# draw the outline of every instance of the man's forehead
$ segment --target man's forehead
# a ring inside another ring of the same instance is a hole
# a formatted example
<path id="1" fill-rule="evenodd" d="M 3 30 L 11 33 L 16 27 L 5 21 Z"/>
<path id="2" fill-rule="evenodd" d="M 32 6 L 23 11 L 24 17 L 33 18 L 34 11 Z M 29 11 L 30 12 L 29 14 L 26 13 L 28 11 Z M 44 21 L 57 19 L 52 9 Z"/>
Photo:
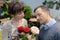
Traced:
<path id="1" fill-rule="evenodd" d="M 41 10 L 43 9 L 41 8 L 37 8 L 36 11 Z"/>
<path id="2" fill-rule="evenodd" d="M 40 8 L 38 8 L 35 12 L 35 13 L 39 13 L 44 11 Z"/>
<path id="3" fill-rule="evenodd" d="M 40 15 L 40 13 L 35 13 L 35 17 L 37 15 Z"/>

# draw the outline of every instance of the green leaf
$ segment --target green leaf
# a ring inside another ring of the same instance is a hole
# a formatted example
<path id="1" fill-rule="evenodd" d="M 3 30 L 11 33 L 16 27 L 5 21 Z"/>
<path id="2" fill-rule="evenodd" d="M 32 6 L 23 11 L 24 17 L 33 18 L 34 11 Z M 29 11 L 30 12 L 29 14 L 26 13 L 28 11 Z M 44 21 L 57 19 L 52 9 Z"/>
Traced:
<path id="1" fill-rule="evenodd" d="M 25 11 L 24 10 L 25 17 L 24 18 L 28 20 L 30 17 L 31 19 L 32 8 L 31 10 L 30 6 L 25 5 L 24 7 Z"/>
<path id="2" fill-rule="evenodd" d="M 37 35 L 34 34 L 32 34 L 32 38 L 33 38 Z"/>

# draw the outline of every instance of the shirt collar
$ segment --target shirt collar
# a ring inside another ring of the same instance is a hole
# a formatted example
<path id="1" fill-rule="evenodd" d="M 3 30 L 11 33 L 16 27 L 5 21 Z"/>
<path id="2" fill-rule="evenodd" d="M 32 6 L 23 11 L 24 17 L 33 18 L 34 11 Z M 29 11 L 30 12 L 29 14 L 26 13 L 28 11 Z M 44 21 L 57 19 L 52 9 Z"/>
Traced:
<path id="1" fill-rule="evenodd" d="M 52 20 L 48 22 L 48 23 L 44 25 L 44 29 L 46 30 L 54 24 L 57 22 L 55 21 L 57 20 L 53 19 Z"/>

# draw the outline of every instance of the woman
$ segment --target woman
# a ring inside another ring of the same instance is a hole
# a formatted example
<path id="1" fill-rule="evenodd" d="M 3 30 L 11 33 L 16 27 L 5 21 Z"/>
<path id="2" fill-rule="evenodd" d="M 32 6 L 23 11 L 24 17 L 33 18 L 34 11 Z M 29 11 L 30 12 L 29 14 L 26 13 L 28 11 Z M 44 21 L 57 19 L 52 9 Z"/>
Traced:
<path id="1" fill-rule="evenodd" d="M 18 33 L 17 28 L 20 26 L 27 26 L 27 21 L 23 18 L 24 16 L 24 6 L 22 2 L 18 3 L 20 2 L 15 2 L 17 3 L 10 3 L 10 5 L 8 7 L 8 13 L 12 15 L 14 17 L 12 19 L 5 23 L 4 24 L 2 28 L 2 40 L 12 40 L 12 38 L 15 39 L 16 38 Z"/>

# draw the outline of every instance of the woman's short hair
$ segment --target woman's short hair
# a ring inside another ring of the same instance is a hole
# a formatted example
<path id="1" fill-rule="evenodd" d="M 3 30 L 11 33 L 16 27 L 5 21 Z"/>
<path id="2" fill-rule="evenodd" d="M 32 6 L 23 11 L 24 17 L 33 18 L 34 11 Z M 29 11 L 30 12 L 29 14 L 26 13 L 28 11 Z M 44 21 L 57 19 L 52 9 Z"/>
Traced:
<path id="1" fill-rule="evenodd" d="M 24 3 L 22 2 L 16 2 L 14 3 L 10 3 L 8 6 L 8 13 L 13 15 L 19 12 L 24 11 Z"/>

